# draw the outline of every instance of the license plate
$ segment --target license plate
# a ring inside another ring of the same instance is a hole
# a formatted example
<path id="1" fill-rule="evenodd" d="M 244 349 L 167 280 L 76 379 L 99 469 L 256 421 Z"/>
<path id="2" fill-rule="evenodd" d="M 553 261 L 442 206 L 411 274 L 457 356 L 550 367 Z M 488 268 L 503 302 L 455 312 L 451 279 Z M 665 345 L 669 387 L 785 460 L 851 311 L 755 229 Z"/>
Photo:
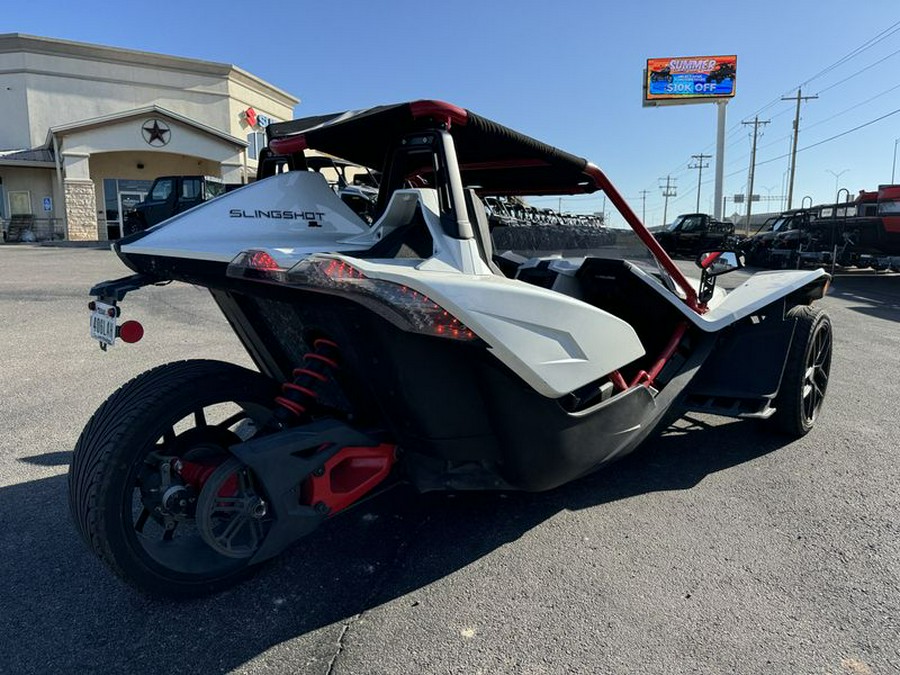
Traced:
<path id="1" fill-rule="evenodd" d="M 108 315 L 107 311 L 112 307 L 98 303 L 95 309 L 90 316 L 90 334 L 91 338 L 97 340 L 102 344 L 109 346 L 114 345 L 116 337 L 116 317 Z"/>

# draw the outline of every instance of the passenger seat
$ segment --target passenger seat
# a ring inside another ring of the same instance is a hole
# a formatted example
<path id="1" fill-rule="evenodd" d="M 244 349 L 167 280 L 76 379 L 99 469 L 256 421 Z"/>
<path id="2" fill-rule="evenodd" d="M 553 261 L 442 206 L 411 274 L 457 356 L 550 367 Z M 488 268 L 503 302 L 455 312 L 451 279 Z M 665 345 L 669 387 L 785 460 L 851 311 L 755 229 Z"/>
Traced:
<path id="1" fill-rule="evenodd" d="M 492 272 L 500 276 L 506 276 L 493 260 L 493 247 L 485 205 L 476 194 L 474 189 L 465 189 L 465 196 L 466 206 L 477 244 L 482 257 Z"/>

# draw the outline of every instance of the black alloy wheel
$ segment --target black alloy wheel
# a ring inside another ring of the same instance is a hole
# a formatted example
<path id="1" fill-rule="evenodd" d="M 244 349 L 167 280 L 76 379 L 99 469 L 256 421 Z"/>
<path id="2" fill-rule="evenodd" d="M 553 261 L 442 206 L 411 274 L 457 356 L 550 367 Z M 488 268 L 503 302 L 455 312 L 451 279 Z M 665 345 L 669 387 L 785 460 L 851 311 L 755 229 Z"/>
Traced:
<path id="1" fill-rule="evenodd" d="M 789 311 L 787 318 L 796 322 L 779 393 L 775 400 L 776 411 L 772 419 L 778 429 L 784 433 L 797 438 L 801 437 L 810 431 L 818 419 L 826 394 L 829 380 L 833 346 L 833 332 L 831 319 L 825 310 L 810 306 L 796 306 Z"/>
<path id="2" fill-rule="evenodd" d="M 121 578 L 144 593 L 179 597 L 202 595 L 228 587 L 253 572 L 249 563 L 254 549 L 259 546 L 269 526 L 263 493 L 249 470 L 237 470 L 227 448 L 250 437 L 269 420 L 277 386 L 259 373 L 217 361 L 193 360 L 162 365 L 144 373 L 122 386 L 94 413 L 77 442 L 68 476 L 70 509 L 77 528 L 89 547 Z M 198 509 L 203 486 L 215 476 L 217 500 L 205 500 L 219 511 L 205 515 Z M 224 555 L 206 541 L 212 528 L 220 541 L 223 532 L 236 555 Z M 250 526 L 240 508 L 228 513 L 222 502 L 235 495 L 244 498 L 231 503 L 256 509 Z M 219 469 L 224 466 L 241 477 L 229 480 Z M 229 517 L 235 522 L 229 530 Z"/>

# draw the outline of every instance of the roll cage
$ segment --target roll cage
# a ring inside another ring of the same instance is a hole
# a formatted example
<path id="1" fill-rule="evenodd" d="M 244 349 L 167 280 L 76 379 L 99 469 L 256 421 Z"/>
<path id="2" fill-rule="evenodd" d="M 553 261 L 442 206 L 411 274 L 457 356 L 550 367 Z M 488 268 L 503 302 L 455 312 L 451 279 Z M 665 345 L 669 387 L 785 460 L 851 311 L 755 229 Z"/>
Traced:
<path id="1" fill-rule="evenodd" d="M 454 105 L 440 101 L 424 100 L 300 119 L 270 125 L 267 130 L 269 142 L 261 164 L 269 165 L 279 157 L 286 158 L 289 168 L 305 169 L 304 150 L 313 149 L 381 171 L 383 177 L 379 190 L 377 213 L 382 213 L 394 191 L 408 184 L 437 189 L 441 206 L 441 224 L 446 235 L 456 239 L 479 239 L 479 228 L 473 225 L 474 214 L 470 214 L 466 204 L 465 187 L 473 188 L 480 195 L 552 195 L 604 193 L 684 296 L 686 304 L 699 314 L 706 311 L 694 288 L 600 169 L 586 160 L 553 147 Z"/>

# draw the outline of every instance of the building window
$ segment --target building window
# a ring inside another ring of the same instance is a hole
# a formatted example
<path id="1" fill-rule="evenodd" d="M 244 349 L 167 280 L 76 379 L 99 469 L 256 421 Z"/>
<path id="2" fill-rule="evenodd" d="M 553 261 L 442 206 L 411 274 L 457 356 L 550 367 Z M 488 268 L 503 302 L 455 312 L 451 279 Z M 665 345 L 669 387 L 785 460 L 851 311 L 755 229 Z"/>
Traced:
<path id="1" fill-rule="evenodd" d="M 265 148 L 267 144 L 265 132 L 256 131 L 248 134 L 247 137 L 248 146 L 247 151 L 249 159 L 254 161 L 258 160 L 260 152 Z"/>
<path id="2" fill-rule="evenodd" d="M 10 215 L 18 215 L 33 214 L 30 191 L 8 191 L 9 205 L 9 211 Z"/>

